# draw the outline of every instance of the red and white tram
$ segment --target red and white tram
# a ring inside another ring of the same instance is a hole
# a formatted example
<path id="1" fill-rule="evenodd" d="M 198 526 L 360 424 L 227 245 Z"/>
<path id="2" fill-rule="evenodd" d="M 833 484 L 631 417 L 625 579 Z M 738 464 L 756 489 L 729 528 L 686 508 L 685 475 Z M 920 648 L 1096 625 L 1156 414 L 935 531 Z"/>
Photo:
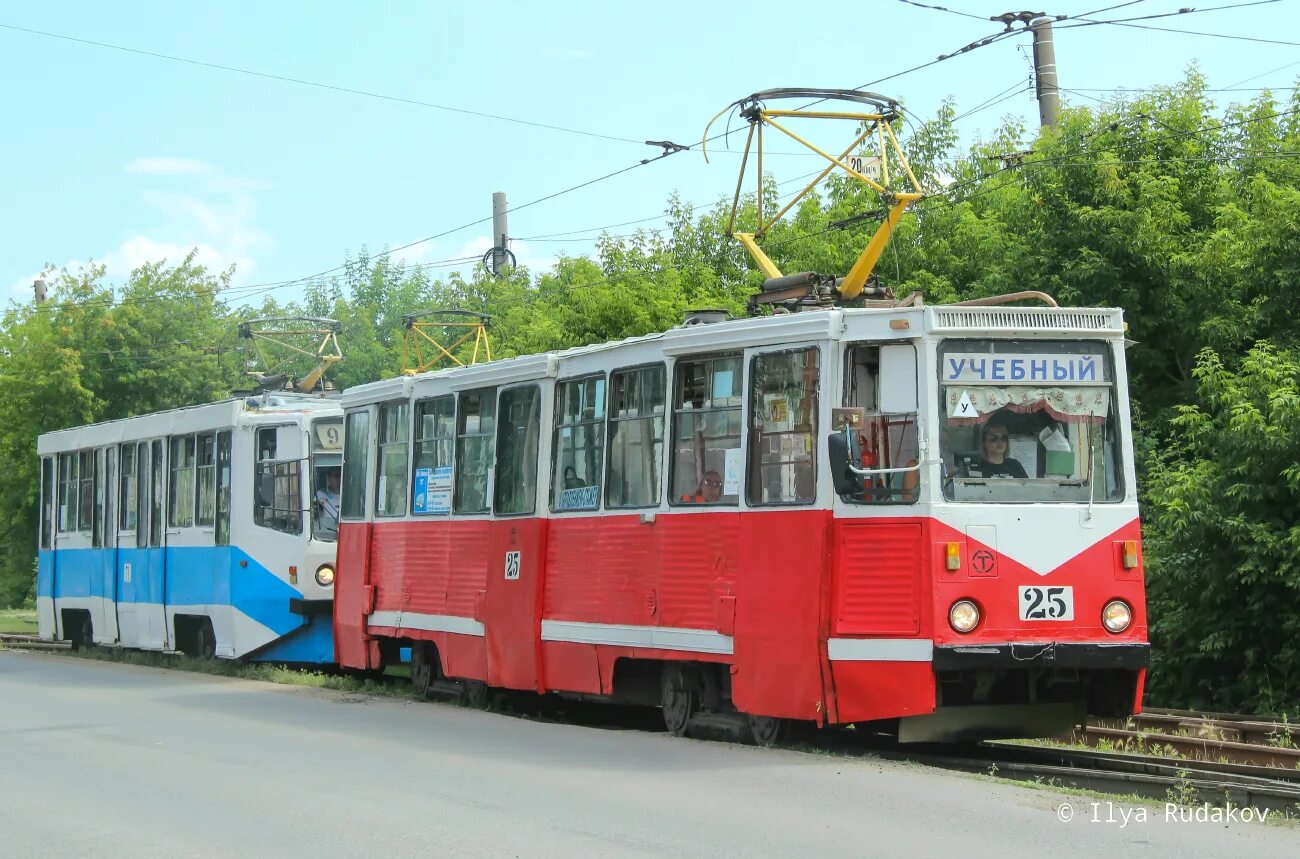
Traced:
<path id="1" fill-rule="evenodd" d="M 336 656 L 344 667 L 376 669 L 401 646 L 412 646 L 416 685 L 456 679 L 479 698 L 490 687 L 661 705 L 668 728 L 681 734 L 712 719 L 744 723 L 759 743 L 773 742 L 791 719 L 827 725 L 896 719 L 902 740 L 1051 734 L 1089 714 L 1125 715 L 1139 708 L 1148 650 L 1121 311 L 1046 307 L 894 305 L 690 324 L 657 335 L 377 382 L 345 391 L 345 457 L 335 606 Z"/>

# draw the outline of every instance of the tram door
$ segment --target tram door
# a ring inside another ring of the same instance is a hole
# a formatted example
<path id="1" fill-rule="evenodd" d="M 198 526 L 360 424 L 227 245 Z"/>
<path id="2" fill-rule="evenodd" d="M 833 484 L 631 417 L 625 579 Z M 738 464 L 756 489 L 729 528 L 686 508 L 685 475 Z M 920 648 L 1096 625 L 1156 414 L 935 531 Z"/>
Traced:
<path id="1" fill-rule="evenodd" d="M 117 642 L 119 637 L 117 604 L 119 597 L 117 589 L 117 545 L 115 511 L 117 448 L 111 446 L 95 452 L 94 518 L 93 523 L 92 545 L 98 549 L 94 573 L 97 580 L 94 585 L 94 591 L 102 594 L 93 622 L 96 639 L 104 643 Z"/>
<path id="2" fill-rule="evenodd" d="M 135 502 L 134 541 L 125 537 L 117 555 L 117 585 L 121 640 L 124 645 L 146 649 L 167 649 L 168 643 L 165 610 L 165 539 L 164 504 L 165 476 L 164 441 L 157 439 L 136 443 L 133 454 Z"/>

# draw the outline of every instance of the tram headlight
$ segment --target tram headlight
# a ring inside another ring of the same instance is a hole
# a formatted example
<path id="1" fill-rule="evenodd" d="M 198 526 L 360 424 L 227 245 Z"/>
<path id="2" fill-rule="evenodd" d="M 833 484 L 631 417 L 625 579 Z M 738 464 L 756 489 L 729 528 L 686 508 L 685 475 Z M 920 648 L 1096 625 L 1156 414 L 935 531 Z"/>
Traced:
<path id="1" fill-rule="evenodd" d="M 323 564 L 317 570 L 315 574 L 315 579 L 318 585 L 325 587 L 333 586 L 335 579 L 335 570 L 330 564 Z"/>
<path id="2" fill-rule="evenodd" d="M 1109 632 L 1117 634 L 1122 632 L 1128 628 L 1132 621 L 1132 611 L 1130 606 L 1122 600 L 1112 600 L 1103 608 L 1102 619 L 1104 625 Z"/>
<path id="3" fill-rule="evenodd" d="M 980 620 L 980 611 L 977 605 L 972 600 L 962 599 L 952 605 L 949 612 L 949 618 L 950 626 L 959 633 L 967 633 L 973 630 L 978 624 Z"/>

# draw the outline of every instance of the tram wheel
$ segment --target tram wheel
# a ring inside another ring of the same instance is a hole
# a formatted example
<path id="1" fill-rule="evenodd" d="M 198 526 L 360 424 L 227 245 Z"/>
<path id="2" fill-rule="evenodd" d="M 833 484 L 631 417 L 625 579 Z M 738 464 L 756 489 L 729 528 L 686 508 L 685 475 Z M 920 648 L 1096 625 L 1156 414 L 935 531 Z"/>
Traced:
<path id="1" fill-rule="evenodd" d="M 88 611 L 82 613 L 72 640 L 72 649 L 76 650 L 87 651 L 94 647 L 93 630 L 93 623 L 91 615 Z"/>
<path id="2" fill-rule="evenodd" d="M 484 681 L 468 680 L 462 681 L 463 689 L 463 700 L 466 705 L 474 709 L 484 710 L 488 709 L 490 701 L 490 688 Z"/>
<path id="3" fill-rule="evenodd" d="M 426 642 L 417 642 L 412 646 L 411 657 L 411 682 L 415 696 L 425 700 L 429 695 L 433 684 L 437 676 L 436 653 L 433 646 Z"/>
<path id="4" fill-rule="evenodd" d="M 216 641 L 210 618 L 204 618 L 195 626 L 194 637 L 194 651 L 195 657 L 201 660 L 211 660 L 215 658 Z"/>
<path id="5" fill-rule="evenodd" d="M 782 742 L 787 736 L 789 732 L 789 720 L 782 718 L 749 715 L 748 719 L 751 737 L 755 745 L 766 748 L 774 746 Z"/>
<path id="6" fill-rule="evenodd" d="M 690 680 L 687 670 L 681 665 L 671 664 L 664 667 L 661 677 L 661 708 L 666 729 L 670 734 L 681 737 L 685 735 L 691 718 L 698 709 L 698 694 Z"/>

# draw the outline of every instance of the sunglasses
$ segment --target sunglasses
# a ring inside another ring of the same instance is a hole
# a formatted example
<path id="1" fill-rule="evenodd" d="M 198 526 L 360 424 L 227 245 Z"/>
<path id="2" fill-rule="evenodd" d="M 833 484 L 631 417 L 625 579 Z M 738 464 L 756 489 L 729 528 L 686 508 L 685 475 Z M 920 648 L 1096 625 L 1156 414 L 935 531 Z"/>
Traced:
<path id="1" fill-rule="evenodd" d="M 1009 438 L 1007 434 L 990 433 L 985 435 L 985 440 L 996 442 L 1006 442 Z"/>

